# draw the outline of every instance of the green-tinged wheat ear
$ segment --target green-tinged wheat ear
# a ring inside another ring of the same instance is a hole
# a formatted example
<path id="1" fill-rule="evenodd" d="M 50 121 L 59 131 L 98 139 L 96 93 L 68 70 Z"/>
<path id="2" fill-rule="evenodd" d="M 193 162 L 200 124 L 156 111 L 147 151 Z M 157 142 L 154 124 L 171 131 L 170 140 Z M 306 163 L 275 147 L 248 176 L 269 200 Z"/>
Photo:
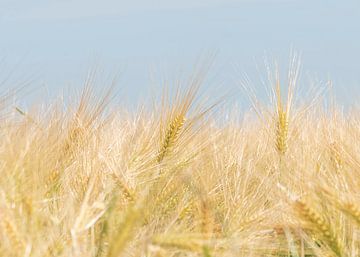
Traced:
<path id="1" fill-rule="evenodd" d="M 171 211 L 175 210 L 178 204 L 179 200 L 179 196 L 176 194 L 174 195 L 173 195 L 169 198 L 168 199 L 163 205 L 163 209 L 161 215 L 164 216 L 168 215 Z"/>
<path id="2" fill-rule="evenodd" d="M 210 254 L 210 250 L 208 246 L 203 246 L 203 256 L 206 257 L 212 257 L 211 252 Z"/>
<path id="3" fill-rule="evenodd" d="M 173 119 L 169 125 L 164 137 L 157 157 L 157 161 L 160 163 L 168 154 L 170 150 L 176 142 L 178 138 L 180 132 L 185 122 L 185 116 L 181 114 L 180 114 Z"/>
<path id="4" fill-rule="evenodd" d="M 285 154 L 287 150 L 288 130 L 288 117 L 287 113 L 282 110 L 282 108 L 279 108 L 278 113 L 278 118 L 276 128 L 276 148 L 278 152 L 282 155 L 284 155 Z"/>
<path id="5" fill-rule="evenodd" d="M 165 186 L 163 190 L 159 193 L 155 200 L 155 206 L 157 206 L 162 209 L 161 210 L 161 215 L 164 216 L 175 210 L 179 203 L 179 202 L 181 195 L 179 191 L 178 190 L 179 185 L 173 182 L 169 183 L 171 184 L 165 185 Z"/>
<path id="6" fill-rule="evenodd" d="M 155 203 L 160 204 L 161 204 L 170 198 L 175 196 L 176 194 L 176 190 L 178 185 L 172 182 L 172 183 L 165 184 L 164 188 L 163 189 L 156 198 Z"/>
<path id="7" fill-rule="evenodd" d="M 186 217 L 191 215 L 195 208 L 195 202 L 192 200 L 190 200 L 190 201 L 186 203 L 185 207 L 180 211 L 179 218 L 177 219 L 182 220 Z"/>
<path id="8" fill-rule="evenodd" d="M 345 256 L 342 243 L 335 231 L 329 222 L 309 204 L 303 199 L 295 200 L 295 206 L 302 219 L 312 225 L 314 229 L 320 233 L 322 239 L 326 244 L 333 252 L 337 256 L 342 257 L 340 256 Z"/>
<path id="9" fill-rule="evenodd" d="M 124 219 L 120 225 L 118 226 L 116 234 L 114 236 L 109 245 L 109 250 L 107 256 L 108 257 L 117 257 L 121 256 L 126 245 L 132 238 L 134 229 L 136 225 L 136 224 L 140 218 L 140 210 L 132 206 L 127 210 L 127 212 Z"/>

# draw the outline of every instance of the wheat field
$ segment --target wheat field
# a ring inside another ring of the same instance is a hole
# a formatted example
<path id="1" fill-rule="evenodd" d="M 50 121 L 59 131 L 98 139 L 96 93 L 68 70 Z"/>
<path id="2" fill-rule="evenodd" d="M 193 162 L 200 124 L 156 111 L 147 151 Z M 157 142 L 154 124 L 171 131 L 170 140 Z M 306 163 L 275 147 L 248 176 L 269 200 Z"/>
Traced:
<path id="1" fill-rule="evenodd" d="M 13 105 L 6 95 L 2 98 L 0 156 L 0 256 L 47 257 L 51 256 L 108 257 L 129 256 L 150 257 L 201 256 L 205 257 L 238 256 L 360 256 L 360 143 L 360 112 L 354 109 L 345 113 L 335 103 L 324 107 L 323 97 L 295 102 L 298 72 L 293 69 L 289 74 L 286 85 L 281 83 L 277 72 L 273 77 L 271 105 L 264 104 L 249 92 L 254 107 L 248 110 L 224 111 L 221 107 L 223 100 L 210 104 L 199 97 L 198 92 L 203 83 L 202 77 L 198 75 L 192 77 L 172 95 L 164 93 L 162 100 L 151 108 L 141 106 L 135 111 L 109 107 L 111 92 L 100 96 L 93 93 L 90 86 L 86 86 L 77 100 L 66 105 L 59 101 L 44 107 L 25 110 Z"/>

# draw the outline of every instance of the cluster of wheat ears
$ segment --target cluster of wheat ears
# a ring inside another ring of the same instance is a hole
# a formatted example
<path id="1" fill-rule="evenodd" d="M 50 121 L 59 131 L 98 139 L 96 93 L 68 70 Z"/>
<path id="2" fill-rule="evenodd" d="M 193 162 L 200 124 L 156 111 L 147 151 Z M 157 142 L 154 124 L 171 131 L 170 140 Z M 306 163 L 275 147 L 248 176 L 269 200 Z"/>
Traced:
<path id="1" fill-rule="evenodd" d="M 118 108 L 107 110 L 110 94 L 95 97 L 87 85 L 76 103 L 71 103 L 65 109 L 61 101 L 46 107 L 27 111 L 14 106 L 3 98 L 0 132 L 0 256 L 46 257 L 51 256 L 98 257 L 139 256 L 150 257 L 201 256 L 205 257 L 230 256 L 360 256 L 360 140 L 360 111 L 349 111 L 346 115 L 332 105 L 326 109 L 320 100 L 298 105 L 293 99 L 298 75 L 297 69 L 291 68 L 286 85 L 281 85 L 278 71 L 274 73 L 272 90 L 273 104 L 263 105 L 253 96 L 253 111 L 227 113 L 226 120 L 218 105 L 201 102 L 196 95 L 204 79 L 198 74 L 190 77 L 186 87 L 176 92 L 173 97 L 163 97 L 161 104 L 128 112 Z"/>

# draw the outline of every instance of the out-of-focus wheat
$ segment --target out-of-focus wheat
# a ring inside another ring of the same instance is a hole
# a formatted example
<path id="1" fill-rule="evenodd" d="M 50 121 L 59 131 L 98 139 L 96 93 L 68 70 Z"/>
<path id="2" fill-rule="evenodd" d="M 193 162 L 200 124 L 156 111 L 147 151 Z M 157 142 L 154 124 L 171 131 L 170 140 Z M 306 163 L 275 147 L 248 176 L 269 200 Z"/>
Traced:
<path id="1" fill-rule="evenodd" d="M 0 256 L 62 257 L 175 256 L 231 257 L 236 256 L 360 256 L 360 208 L 358 204 L 360 192 L 360 152 L 359 111 L 353 111 L 341 116 L 336 108 L 324 109 L 321 103 L 303 106 L 297 105 L 293 100 L 298 73 L 297 62 L 293 61 L 289 74 L 286 101 L 282 100 L 280 78 L 275 76 L 273 105 L 263 107 L 261 120 L 254 118 L 254 112 L 246 112 L 241 121 L 236 111 L 212 112 L 214 105 L 202 105 L 197 96 L 203 77 L 195 76 L 190 79 L 187 89 L 179 89 L 171 99 L 165 95 L 162 103 L 152 109 L 141 107 L 136 111 L 129 112 L 122 108 L 106 109 L 110 96 L 107 92 L 97 99 L 87 86 L 76 104 L 63 108 L 62 103 L 54 103 L 46 109 L 25 110 L 6 102 L 0 126 Z M 281 179 L 276 175 L 280 169 Z M 15 110 L 10 116 L 8 110 Z"/>

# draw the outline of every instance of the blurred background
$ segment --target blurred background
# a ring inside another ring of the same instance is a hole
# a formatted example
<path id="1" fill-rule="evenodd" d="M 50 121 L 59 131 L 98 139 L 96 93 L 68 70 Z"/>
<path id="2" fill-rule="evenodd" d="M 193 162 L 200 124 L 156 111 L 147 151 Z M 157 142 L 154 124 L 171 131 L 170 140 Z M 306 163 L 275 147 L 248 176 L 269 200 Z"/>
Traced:
<path id="1" fill-rule="evenodd" d="M 133 0 L 97 0 L 0 0 L 0 74 L 4 91 L 27 80 L 31 89 L 24 102 L 50 99 L 68 90 L 81 88 L 89 69 L 96 67 L 100 80 L 95 87 L 104 87 L 113 76 L 119 77 L 117 90 L 123 101 L 131 105 L 140 101 L 148 95 L 162 87 L 162 80 L 191 69 L 200 58 L 209 53 L 216 54 L 215 62 L 208 77 L 208 85 L 215 85 L 210 95 L 230 91 L 235 92 L 236 101 L 244 98 L 239 88 L 239 83 L 246 74 L 251 80 L 254 87 L 260 91 L 263 86 L 260 80 L 261 76 L 266 77 L 264 58 L 278 61 L 282 75 L 286 75 L 291 49 L 295 49 L 302 57 L 302 83 L 317 83 L 324 84 L 327 80 L 332 79 L 338 100 L 345 105 L 356 102 L 360 95 L 360 0 L 198 0 L 167 1 Z"/>

